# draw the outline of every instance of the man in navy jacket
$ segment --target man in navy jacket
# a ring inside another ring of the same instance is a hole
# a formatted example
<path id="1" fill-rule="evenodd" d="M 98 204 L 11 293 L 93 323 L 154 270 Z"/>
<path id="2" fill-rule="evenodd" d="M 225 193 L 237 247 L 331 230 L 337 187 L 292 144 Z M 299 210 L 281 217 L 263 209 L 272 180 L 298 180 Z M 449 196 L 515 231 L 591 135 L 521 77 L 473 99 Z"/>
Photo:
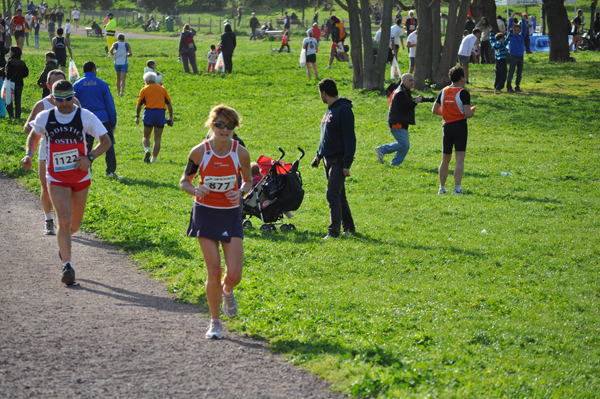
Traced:
<path id="1" fill-rule="evenodd" d="M 329 206 L 331 219 L 326 239 L 339 237 L 342 225 L 346 235 L 355 233 L 355 227 L 345 192 L 345 178 L 350 176 L 350 170 L 356 149 L 356 141 L 353 110 L 351 101 L 345 98 L 340 98 L 335 81 L 331 79 L 324 79 L 318 84 L 321 100 L 328 105 L 327 111 L 321 122 L 321 137 L 317 154 L 311 164 L 313 168 L 318 167 L 321 159 L 323 158 L 327 180 L 326 196 Z"/>
<path id="2" fill-rule="evenodd" d="M 117 122 L 117 115 L 113 98 L 107 83 L 96 77 L 96 65 L 93 61 L 88 61 L 83 64 L 84 77 L 76 82 L 73 87 L 75 92 L 75 96 L 80 102 L 82 107 L 92 112 L 103 124 L 109 133 L 107 133 L 112 143 L 110 148 L 106 153 L 106 175 L 111 177 L 122 178 L 114 172 L 116 172 L 117 164 L 114 145 L 115 143 L 114 132 Z M 93 137 L 88 135 L 86 140 L 88 152 L 92 149 L 94 141 Z"/>

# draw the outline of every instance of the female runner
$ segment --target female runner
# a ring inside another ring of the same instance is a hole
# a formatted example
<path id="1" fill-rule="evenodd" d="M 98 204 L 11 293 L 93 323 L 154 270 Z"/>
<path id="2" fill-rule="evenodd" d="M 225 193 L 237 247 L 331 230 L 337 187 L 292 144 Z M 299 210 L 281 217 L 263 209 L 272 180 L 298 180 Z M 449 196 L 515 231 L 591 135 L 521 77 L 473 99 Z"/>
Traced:
<path id="1" fill-rule="evenodd" d="M 219 309 L 223 298 L 222 310 L 230 319 L 237 316 L 238 307 L 232 289 L 241 282 L 243 262 L 243 233 L 241 213 L 241 199 L 252 187 L 251 165 L 248 151 L 236 141 L 232 139 L 235 127 L 239 127 L 241 118 L 234 109 L 221 104 L 212 109 L 205 124 L 210 129 L 209 138 L 193 148 L 190 153 L 186 169 L 180 181 L 181 189 L 195 197 L 187 236 L 198 237 L 207 270 L 206 293 L 211 315 L 211 322 L 205 338 L 221 339 L 222 326 Z M 225 259 L 226 273 L 222 282 L 222 270 L 219 251 L 219 243 L 221 243 Z M 195 188 L 191 181 L 198 172 L 200 176 L 199 186 Z M 242 186 L 238 188 L 238 177 L 241 172 L 243 180 Z"/>

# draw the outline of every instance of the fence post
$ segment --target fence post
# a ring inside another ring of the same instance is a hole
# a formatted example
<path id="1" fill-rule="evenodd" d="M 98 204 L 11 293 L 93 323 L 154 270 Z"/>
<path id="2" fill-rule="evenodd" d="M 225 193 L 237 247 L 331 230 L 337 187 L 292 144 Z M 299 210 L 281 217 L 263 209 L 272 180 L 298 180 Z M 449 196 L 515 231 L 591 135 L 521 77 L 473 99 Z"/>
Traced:
<path id="1" fill-rule="evenodd" d="M 198 17 L 198 31 L 200 31 L 201 27 L 201 19 L 202 18 Z"/>
<path id="2" fill-rule="evenodd" d="M 212 34 L 213 33 L 212 30 L 212 19 L 209 19 L 209 30 L 208 34 Z"/>
<path id="3" fill-rule="evenodd" d="M 219 34 L 223 33 L 222 32 L 222 21 L 220 17 L 219 19 Z"/>

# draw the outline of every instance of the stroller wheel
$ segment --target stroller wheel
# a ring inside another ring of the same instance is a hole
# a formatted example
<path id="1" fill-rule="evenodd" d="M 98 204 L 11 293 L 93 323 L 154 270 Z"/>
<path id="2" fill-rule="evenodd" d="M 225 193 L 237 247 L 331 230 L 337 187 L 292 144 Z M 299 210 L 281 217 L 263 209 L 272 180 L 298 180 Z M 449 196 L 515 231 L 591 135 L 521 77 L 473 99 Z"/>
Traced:
<path id="1" fill-rule="evenodd" d="M 252 224 L 250 220 L 245 220 L 242 225 L 244 227 L 242 228 L 248 229 L 252 229 Z"/>
<path id="2" fill-rule="evenodd" d="M 263 224 L 260 229 L 263 232 L 271 232 L 274 228 L 275 227 L 270 224 Z"/>
<path id="3" fill-rule="evenodd" d="M 291 229 L 289 225 L 285 224 L 284 224 L 280 226 L 280 230 L 283 232 L 288 231 Z"/>
<path id="4" fill-rule="evenodd" d="M 288 224 L 289 228 L 289 230 L 296 230 L 296 226 L 292 224 Z"/>

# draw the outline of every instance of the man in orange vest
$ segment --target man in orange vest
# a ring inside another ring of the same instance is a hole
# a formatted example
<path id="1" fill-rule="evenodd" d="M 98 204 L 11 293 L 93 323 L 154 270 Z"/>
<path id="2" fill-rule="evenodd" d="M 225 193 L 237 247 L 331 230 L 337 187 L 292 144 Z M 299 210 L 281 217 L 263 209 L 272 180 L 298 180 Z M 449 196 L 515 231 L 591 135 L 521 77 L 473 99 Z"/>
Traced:
<path id="1" fill-rule="evenodd" d="M 446 194 L 446 182 L 453 148 L 454 146 L 456 157 L 456 164 L 454 172 L 455 184 L 452 195 L 460 195 L 465 194 L 461 188 L 461 182 L 464 169 L 464 162 L 466 151 L 468 132 L 467 119 L 472 117 L 474 114 L 475 107 L 471 107 L 470 94 L 464 87 L 466 83 L 465 71 L 462 67 L 456 66 L 451 68 L 448 75 L 452 83 L 440 92 L 432 109 L 432 113 L 443 117 L 443 155 L 439 170 L 440 187 L 437 194 Z"/>

